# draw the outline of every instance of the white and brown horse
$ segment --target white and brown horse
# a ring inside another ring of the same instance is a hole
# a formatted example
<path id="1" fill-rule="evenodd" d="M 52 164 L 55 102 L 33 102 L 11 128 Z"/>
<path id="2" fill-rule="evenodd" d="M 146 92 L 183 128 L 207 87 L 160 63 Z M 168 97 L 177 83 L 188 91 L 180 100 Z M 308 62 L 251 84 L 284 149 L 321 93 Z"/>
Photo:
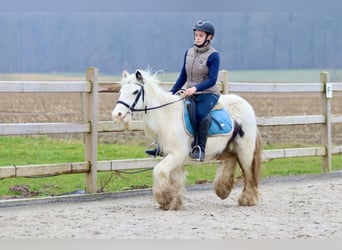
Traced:
<path id="1" fill-rule="evenodd" d="M 183 114 L 184 104 L 179 95 L 173 95 L 169 92 L 164 91 L 159 85 L 159 81 L 156 75 L 152 75 L 148 72 L 138 70 L 134 75 L 125 71 L 123 72 L 119 99 L 112 113 L 114 121 L 126 123 L 131 121 L 132 112 L 143 112 L 143 119 L 146 133 L 157 136 L 159 145 L 166 156 L 153 168 L 153 194 L 161 209 L 168 210 L 177 210 L 182 208 L 184 204 L 186 174 L 185 173 L 184 164 L 188 160 L 192 138 L 185 130 L 183 122 Z M 216 160 L 220 161 L 214 182 L 214 188 L 217 195 L 222 199 L 227 198 L 233 188 L 235 171 L 237 164 L 241 168 L 244 179 L 244 187 L 238 201 L 240 206 L 252 206 L 258 204 L 258 184 L 261 168 L 261 143 L 258 131 L 254 109 L 245 99 L 233 94 L 220 95 L 219 102 L 230 114 L 237 125 L 234 132 L 227 135 L 208 137 L 205 161 Z"/>

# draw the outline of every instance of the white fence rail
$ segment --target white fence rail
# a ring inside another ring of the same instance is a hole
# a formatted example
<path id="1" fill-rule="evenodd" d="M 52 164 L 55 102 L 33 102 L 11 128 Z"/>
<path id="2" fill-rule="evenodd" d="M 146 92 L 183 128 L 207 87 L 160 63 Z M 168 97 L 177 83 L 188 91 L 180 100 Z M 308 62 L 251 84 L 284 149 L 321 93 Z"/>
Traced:
<path id="1" fill-rule="evenodd" d="M 94 68 L 88 68 L 86 81 L 54 81 L 50 82 L 44 81 L 0 81 L 0 93 L 82 93 L 82 112 L 83 122 L 57 123 L 0 123 L 0 135 L 32 135 L 62 133 L 83 133 L 85 144 L 85 161 L 68 163 L 15 166 L 8 166 L 0 167 L 0 178 L 39 176 L 45 176 L 63 174 L 86 173 L 86 192 L 91 193 L 96 192 L 97 172 L 127 169 L 151 168 L 161 159 L 136 159 L 101 161 L 97 161 L 97 142 L 99 132 L 119 132 L 124 130 L 124 126 L 116 125 L 111 121 L 98 122 L 97 118 L 98 112 L 98 94 L 102 92 L 117 92 L 120 88 L 119 83 L 103 82 L 98 82 L 98 70 Z M 313 115 L 295 116 L 257 117 L 258 126 L 306 125 L 311 124 L 321 124 L 321 135 L 322 141 L 320 147 L 293 148 L 282 149 L 264 150 L 264 158 L 269 159 L 278 158 L 312 156 L 322 156 L 322 172 L 329 172 L 331 168 L 332 154 L 342 154 L 342 146 L 331 146 L 331 123 L 342 123 L 342 115 L 331 115 L 330 101 L 333 96 L 333 92 L 342 91 L 342 83 L 329 83 L 329 76 L 327 72 L 321 72 L 321 83 L 248 83 L 228 82 L 228 71 L 221 71 L 219 77 L 221 92 L 226 93 L 230 92 L 275 93 L 320 92 L 322 97 L 322 114 Z M 143 126 L 141 121 L 132 121 L 131 130 L 142 130 Z M 170 89 L 172 83 L 161 83 L 166 89 Z"/>

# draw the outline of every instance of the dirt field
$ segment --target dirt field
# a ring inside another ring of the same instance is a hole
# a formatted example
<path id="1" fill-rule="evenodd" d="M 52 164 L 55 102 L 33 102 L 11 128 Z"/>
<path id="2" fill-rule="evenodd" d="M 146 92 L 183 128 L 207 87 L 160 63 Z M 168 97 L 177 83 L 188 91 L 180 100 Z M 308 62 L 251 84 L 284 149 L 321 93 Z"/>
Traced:
<path id="1" fill-rule="evenodd" d="M 210 185 L 188 191 L 185 210 L 179 211 L 163 211 L 158 208 L 149 191 L 144 191 L 143 195 L 118 198 L 119 194 L 111 196 L 92 196 L 80 202 L 82 196 L 75 196 L 71 198 L 45 199 L 34 205 L 32 199 L 23 206 L 16 206 L 24 204 L 16 202 L 4 204 L 1 200 L 0 207 L 0 239 L 131 239 L 342 239 L 342 201 L 341 197 L 342 183 L 342 171 L 328 174 L 294 176 L 290 177 L 273 177 L 262 181 L 260 189 L 261 195 L 259 206 L 250 207 L 237 207 L 237 200 L 241 190 L 241 185 L 236 186 L 229 198 L 223 201 L 214 194 Z"/>

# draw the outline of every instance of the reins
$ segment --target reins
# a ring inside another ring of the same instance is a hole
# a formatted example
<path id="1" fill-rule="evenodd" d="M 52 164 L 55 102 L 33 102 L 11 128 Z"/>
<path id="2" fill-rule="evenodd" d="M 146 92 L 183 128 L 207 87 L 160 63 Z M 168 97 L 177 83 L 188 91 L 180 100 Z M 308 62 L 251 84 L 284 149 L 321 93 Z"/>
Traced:
<path id="1" fill-rule="evenodd" d="M 146 115 L 147 111 L 163 108 L 164 107 L 176 103 L 185 99 L 185 96 L 183 96 L 179 99 L 175 101 L 174 101 L 159 105 L 160 106 L 149 107 L 145 106 L 144 108 L 138 109 L 135 108 L 141 96 L 142 98 L 143 103 L 144 101 L 145 94 L 144 87 L 142 84 L 134 83 L 141 87 L 140 91 L 138 92 L 136 97 L 132 105 L 127 104 L 127 103 L 120 100 L 117 101 L 117 104 L 121 104 L 128 108 L 131 112 L 145 112 Z"/>

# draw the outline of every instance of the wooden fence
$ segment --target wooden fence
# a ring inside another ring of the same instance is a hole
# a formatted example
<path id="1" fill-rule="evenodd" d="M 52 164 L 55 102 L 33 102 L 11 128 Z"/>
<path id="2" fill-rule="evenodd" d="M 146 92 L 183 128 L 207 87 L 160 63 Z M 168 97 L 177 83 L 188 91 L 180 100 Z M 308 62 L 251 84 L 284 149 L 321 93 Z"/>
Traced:
<path id="1" fill-rule="evenodd" d="M 85 81 L 0 81 L 0 93 L 81 93 L 82 98 L 82 122 L 54 123 L 0 123 L 0 135 L 32 135 L 62 133 L 83 133 L 85 145 L 85 162 L 78 162 L 51 164 L 41 164 L 18 166 L 8 166 L 0 167 L 0 179 L 16 177 L 43 176 L 79 173 L 86 173 L 86 192 L 94 194 L 97 190 L 97 172 L 128 169 L 153 168 L 160 159 L 134 159 L 101 161 L 97 161 L 97 154 L 98 132 L 119 132 L 124 130 L 123 126 L 116 125 L 111 121 L 97 121 L 99 93 L 108 92 L 117 92 L 120 88 L 119 83 L 107 82 L 98 82 L 98 68 L 88 68 Z M 322 156 L 322 172 L 330 172 L 333 154 L 342 154 L 342 146 L 333 146 L 331 142 L 331 123 L 342 123 L 342 115 L 331 115 L 331 101 L 334 92 L 342 92 L 342 83 L 330 83 L 328 72 L 321 72 L 319 83 L 249 83 L 229 82 L 228 71 L 220 71 L 219 78 L 219 85 L 222 93 L 235 92 L 269 93 L 320 92 L 322 97 L 322 114 L 313 115 L 295 116 L 257 117 L 257 126 L 271 126 L 321 124 L 321 147 L 292 148 L 282 149 L 264 150 L 264 159 L 311 156 Z M 138 131 L 143 130 L 142 121 L 133 121 L 130 129 Z M 161 83 L 165 89 L 170 89 L 172 83 Z"/>

